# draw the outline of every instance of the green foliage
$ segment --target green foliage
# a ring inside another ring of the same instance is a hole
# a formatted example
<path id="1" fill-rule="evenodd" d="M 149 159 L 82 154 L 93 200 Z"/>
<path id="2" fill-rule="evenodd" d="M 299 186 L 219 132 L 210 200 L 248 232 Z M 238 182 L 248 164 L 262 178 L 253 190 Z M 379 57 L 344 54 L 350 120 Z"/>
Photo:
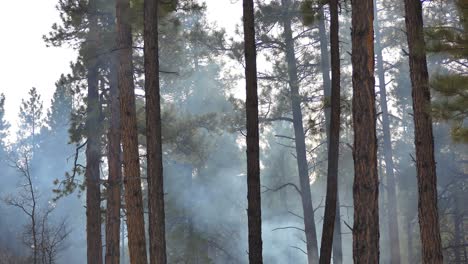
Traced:
<path id="1" fill-rule="evenodd" d="M 328 0 L 303 0 L 300 5 L 300 9 L 302 16 L 302 20 L 304 24 L 310 26 L 314 24 L 319 18 L 318 9 L 322 6 L 328 3 Z"/>
<path id="2" fill-rule="evenodd" d="M 37 141 L 36 136 L 40 131 L 44 122 L 43 117 L 43 104 L 41 98 L 41 96 L 37 93 L 37 89 L 33 87 L 28 91 L 29 99 L 27 100 L 22 99 L 20 107 L 19 118 L 19 129 L 18 134 L 19 148 L 23 149 L 22 151 L 30 152 L 27 150 L 32 150 L 31 153 L 34 154 L 34 150 L 37 146 L 38 142 Z"/>
<path id="3" fill-rule="evenodd" d="M 456 75 L 438 75 L 433 78 L 431 84 L 433 90 L 437 92 L 437 96 L 433 103 L 433 116 L 437 119 L 450 121 L 453 123 L 452 128 L 452 135 L 454 140 L 468 143 L 468 128 L 464 122 L 468 115 L 468 76 Z"/>
<path id="4" fill-rule="evenodd" d="M 69 126 L 70 114 L 72 107 L 72 93 L 71 86 L 67 79 L 63 74 L 60 78 L 55 84 L 56 88 L 51 101 L 51 106 L 47 114 L 46 122 L 51 131 L 56 133 L 60 130 Z"/>
<path id="5" fill-rule="evenodd" d="M 441 54 L 449 59 L 446 66 L 446 72 L 442 74 L 438 74 L 433 77 L 431 81 L 431 88 L 436 92 L 434 99 L 432 112 L 434 117 L 439 120 L 449 121 L 452 125 L 452 137 L 455 141 L 460 142 L 468 143 L 468 128 L 466 123 L 468 116 L 468 77 L 465 73 L 468 68 L 466 62 L 468 58 L 468 0 L 456 0 L 455 4 L 457 8 L 459 17 L 460 27 L 448 26 L 437 27 L 427 31 L 428 39 L 428 51 L 435 53 Z"/>

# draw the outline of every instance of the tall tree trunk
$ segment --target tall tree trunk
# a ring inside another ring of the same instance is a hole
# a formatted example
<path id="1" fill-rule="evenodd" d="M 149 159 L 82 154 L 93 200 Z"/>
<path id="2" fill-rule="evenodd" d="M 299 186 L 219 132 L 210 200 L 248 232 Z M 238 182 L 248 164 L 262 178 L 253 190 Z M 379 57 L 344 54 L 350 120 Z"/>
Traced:
<path id="1" fill-rule="evenodd" d="M 87 222 L 86 226 L 87 236 L 87 264 L 93 264 L 102 263 L 102 249 L 101 226 L 101 212 L 100 203 L 101 199 L 100 188 L 100 173 L 101 149 L 100 135 L 101 131 L 99 122 L 101 114 L 99 103 L 98 81 L 99 69 L 97 56 L 98 40 L 98 27 L 96 1 L 90 0 L 88 6 L 88 14 L 89 26 L 87 54 L 85 60 L 87 71 L 87 110 L 86 127 L 87 139 L 85 180 L 86 188 L 86 210 Z"/>
<path id="2" fill-rule="evenodd" d="M 320 264 L 329 264 L 331 259 L 333 242 L 336 220 L 339 216 L 339 211 L 337 207 L 338 195 L 338 169 L 339 149 L 340 115 L 340 69 L 339 46 L 339 39 L 338 32 L 339 28 L 338 13 L 338 0 L 330 0 L 330 11 L 331 15 L 330 32 L 330 45 L 332 78 L 331 83 L 331 111 L 330 128 L 327 127 L 328 135 L 328 159 L 327 182 L 327 188 L 324 218 L 322 236 L 320 258 Z M 338 259 L 334 259 L 334 263 L 341 262 L 340 254 L 336 254 Z M 341 252 L 341 245 L 337 245 L 338 248 Z M 324 19 L 322 19 L 323 27 L 324 31 Z M 322 61 L 326 58 L 322 57 Z M 323 17 L 323 10 L 321 8 Z M 328 70 L 326 74 L 328 77 Z"/>
<path id="3" fill-rule="evenodd" d="M 327 46 L 327 41 L 328 43 L 326 32 L 325 21 L 324 8 L 322 7 L 319 11 L 319 33 L 320 37 L 321 57 L 321 63 L 322 73 L 324 85 L 324 96 L 326 101 L 330 100 L 331 96 L 331 83 L 329 75 L 330 68 L 329 61 Z M 340 208 L 339 193 L 337 188 L 336 207 L 335 222 L 334 226 L 333 239 L 333 264 L 341 264 L 343 261 L 342 253 L 341 220 Z M 327 103 L 327 107 L 325 109 L 325 116 L 326 130 L 328 145 L 329 147 L 330 135 L 330 125 L 331 121 L 330 114 L 331 105 Z M 335 23 L 339 26 L 338 22 Z M 339 56 L 339 49 L 338 54 Z M 338 13 L 337 16 L 338 19 Z"/>
<path id="4" fill-rule="evenodd" d="M 318 263 L 318 250 L 316 232 L 310 187 L 310 183 L 307 160 L 306 151 L 305 137 L 303 125 L 301 105 L 301 100 L 299 92 L 299 86 L 297 68 L 297 64 L 295 54 L 295 47 L 292 35 L 291 19 L 286 15 L 283 22 L 285 42 L 286 46 L 286 57 L 289 79 L 289 83 L 291 90 L 291 102 L 293 117 L 293 124 L 295 136 L 296 153 L 301 191 L 301 197 L 303 210 L 308 262 L 310 264 Z M 281 2 L 284 9 L 289 9 L 291 4 L 289 0 L 282 0 Z"/>
<path id="5" fill-rule="evenodd" d="M 248 224 L 249 260 L 249 264 L 258 264 L 263 263 L 262 252 L 261 221 L 261 207 L 260 176 L 259 153 L 259 137 L 258 114 L 257 74 L 256 61 L 255 29 L 254 25 L 254 9 L 253 0 L 243 0 L 244 46 L 246 67 L 245 66 L 246 89 L 246 116 L 247 120 L 246 124 L 247 130 L 247 174 Z"/>
<path id="6" fill-rule="evenodd" d="M 463 212 L 460 211 L 460 200 L 458 196 L 458 192 L 453 195 L 454 199 L 453 217 L 454 223 L 453 221 L 454 229 L 454 239 L 453 239 L 455 247 L 454 248 L 454 253 L 455 263 L 464 263 L 462 262 L 463 256 L 463 251 L 466 246 L 464 245 L 463 236 L 464 238 L 464 233 L 462 229 L 463 221 Z"/>
<path id="7" fill-rule="evenodd" d="M 161 114 L 160 95 L 159 72 L 158 33 L 158 9 L 159 1 L 155 0 L 144 0 L 144 54 L 145 76 L 146 119 L 147 159 L 148 193 L 149 223 L 150 263 L 155 264 L 164 264 L 167 262 L 166 251 L 165 226 L 164 192 L 163 181 L 162 145 L 161 128 Z"/>
<path id="8" fill-rule="evenodd" d="M 378 199 L 378 188 L 379 182 L 377 170 L 377 150 L 375 96 L 374 63 L 373 6 L 373 0 L 362 0 L 352 2 L 352 34 L 353 98 L 352 105 L 354 133 L 354 145 L 353 152 L 355 176 L 353 189 L 354 207 L 353 246 L 353 255 L 354 263 L 379 263 L 379 222 Z"/>
<path id="9" fill-rule="evenodd" d="M 196 242 L 194 239 L 193 212 L 194 208 L 194 202 L 188 199 L 184 199 L 183 212 L 185 219 L 186 224 L 184 230 L 185 247 L 184 252 L 184 263 L 190 264 L 191 263 L 196 263 L 197 253 Z M 193 197 L 193 177 L 194 169 L 191 164 L 181 164 L 181 170 L 179 170 L 179 174 L 184 176 L 183 186 L 181 186 L 184 193 L 184 197 Z"/>
<path id="10" fill-rule="evenodd" d="M 389 114 L 387 104 L 386 89 L 384 65 L 383 60 L 379 25 L 376 0 L 374 0 L 375 30 L 375 35 L 376 51 L 380 98 L 380 103 L 382 114 L 383 144 L 383 151 L 385 163 L 385 173 L 387 181 L 386 187 L 388 203 L 387 208 L 388 222 L 389 226 L 388 226 L 390 245 L 390 262 L 393 264 L 400 264 L 400 258 L 399 227 L 398 220 L 396 190 L 397 189 L 394 171 L 394 164 L 393 160 Z"/>
<path id="11" fill-rule="evenodd" d="M 130 7 L 129 0 L 116 0 L 116 7 L 118 42 L 118 55 L 119 59 L 118 76 L 118 86 L 120 91 L 121 117 L 121 126 L 123 153 L 125 200 L 127 215 L 128 239 L 130 259 L 130 263 L 135 264 L 147 264 L 147 256 L 145 234 L 145 227 L 140 172 L 140 165 L 139 158 L 136 113 L 136 108 L 133 75 L 132 48 L 132 32 L 130 22 Z"/>
<path id="12" fill-rule="evenodd" d="M 120 263 L 120 219 L 121 197 L 122 169 L 120 156 L 121 154 L 121 147 L 120 143 L 121 139 L 120 126 L 120 102 L 117 75 L 117 57 L 114 51 L 110 56 L 110 72 L 109 76 L 110 86 L 110 124 L 108 134 L 108 163 L 109 171 L 107 192 L 106 239 L 106 248 L 105 263 L 109 264 Z"/>
<path id="13" fill-rule="evenodd" d="M 413 238 L 412 221 L 412 217 L 408 216 L 407 215 L 406 224 L 406 232 L 407 240 L 408 254 L 407 258 L 408 262 L 406 263 L 414 263 L 413 260 L 414 256 L 413 249 Z"/>
<path id="14" fill-rule="evenodd" d="M 409 60 L 412 89 L 414 125 L 415 133 L 416 163 L 417 169 L 418 191 L 419 195 L 418 204 L 419 219 L 422 249 L 422 262 L 426 264 L 434 264 L 443 262 L 437 202 L 437 184 L 432 125 L 432 121 L 429 110 L 431 105 L 430 100 L 430 92 L 429 88 L 424 36 L 423 27 L 422 8 L 420 0 L 405 0 L 405 10 L 406 14 L 405 18 L 409 53 Z"/>

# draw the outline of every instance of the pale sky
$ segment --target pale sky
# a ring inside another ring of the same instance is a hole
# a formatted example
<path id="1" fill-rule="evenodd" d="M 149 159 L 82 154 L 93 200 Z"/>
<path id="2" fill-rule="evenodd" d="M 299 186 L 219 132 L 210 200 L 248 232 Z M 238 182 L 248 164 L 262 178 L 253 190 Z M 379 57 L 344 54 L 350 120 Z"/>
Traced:
<path id="1" fill-rule="evenodd" d="M 61 73 L 70 73 L 69 63 L 75 59 L 76 55 L 75 51 L 67 47 L 59 48 L 51 47 L 47 48 L 41 36 L 49 32 L 52 24 L 59 21 L 59 14 L 55 7 L 57 0 L 14 0 L 12 1 L 2 1 L 2 8 L 0 8 L 0 31 L 3 37 L 0 43 L 0 93 L 4 93 L 6 97 L 6 118 L 15 130 L 18 124 L 17 118 L 21 99 L 27 97 L 27 93 L 31 87 L 36 87 L 41 95 L 45 108 L 49 107 L 51 98 L 55 89 L 54 85 Z M 232 34 L 242 15 L 242 0 L 206 0 L 208 8 L 208 20 L 214 22 L 219 26 L 226 28 L 228 34 Z"/>

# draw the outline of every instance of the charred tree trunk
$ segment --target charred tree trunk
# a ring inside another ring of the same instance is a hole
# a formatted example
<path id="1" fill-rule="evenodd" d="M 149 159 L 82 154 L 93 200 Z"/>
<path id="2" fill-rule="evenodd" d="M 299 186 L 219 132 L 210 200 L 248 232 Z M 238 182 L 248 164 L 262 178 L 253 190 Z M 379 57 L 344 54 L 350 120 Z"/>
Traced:
<path id="1" fill-rule="evenodd" d="M 375 30 L 377 63 L 380 98 L 380 103 L 382 114 L 383 144 L 383 151 L 385 163 L 385 173 L 387 181 L 386 187 L 388 203 L 387 207 L 389 236 L 390 244 L 390 260 L 392 264 L 400 264 L 400 258 L 399 227 L 398 220 L 396 190 L 397 189 L 394 171 L 394 166 L 392 150 L 391 135 L 389 114 L 387 105 L 386 88 L 384 65 L 382 51 L 377 9 L 376 1 L 374 0 L 375 9 Z"/>
<path id="2" fill-rule="evenodd" d="M 437 184 L 432 125 L 432 121 L 429 110 L 431 105 L 430 100 L 430 92 L 428 82 L 428 76 L 423 27 L 422 8 L 420 0 L 405 0 L 405 17 L 409 55 L 410 74 L 412 87 L 413 111 L 415 135 L 416 161 L 419 199 L 418 200 L 418 206 L 422 251 L 422 262 L 426 264 L 438 264 L 443 262 L 440 231 L 438 215 L 437 196 Z"/>
<path id="3" fill-rule="evenodd" d="M 120 102 L 117 75 L 117 57 L 115 53 L 111 53 L 110 58 L 110 72 L 109 76 L 110 88 L 109 92 L 110 94 L 110 124 L 108 134 L 108 161 L 109 171 L 107 193 L 106 238 L 106 248 L 105 263 L 108 264 L 120 263 L 120 219 L 121 197 L 122 169 L 120 156 L 121 154 L 121 147 L 120 143 L 121 139 L 120 126 Z"/>
<path id="4" fill-rule="evenodd" d="M 286 12 L 283 23 L 286 48 L 286 57 L 289 79 L 289 83 L 291 90 L 291 104 L 293 116 L 293 124 L 295 136 L 296 153 L 301 191 L 301 197 L 303 210 L 308 262 L 310 264 L 318 263 L 318 250 L 314 217 L 310 187 L 306 150 L 305 137 L 303 125 L 301 105 L 301 100 L 299 92 L 299 86 L 297 68 L 297 64 L 295 54 L 295 47 L 292 33 L 291 20 Z M 282 0 L 282 6 L 286 10 L 290 8 L 290 4 L 289 0 Z"/>
<path id="5" fill-rule="evenodd" d="M 259 151 L 259 136 L 258 113 L 257 75 L 256 60 L 255 30 L 254 23 L 254 9 L 253 0 L 243 0 L 244 46 L 246 67 L 245 68 L 246 87 L 247 143 L 247 182 L 248 192 L 247 196 L 248 202 L 248 230 L 249 252 L 249 264 L 258 264 L 263 263 L 262 252 L 261 221 L 261 205 Z"/>
<path id="6" fill-rule="evenodd" d="M 159 1 L 155 0 L 144 0 L 144 54 L 145 76 L 146 119 L 147 159 L 148 193 L 149 223 L 150 263 L 155 264 L 164 264 L 167 262 L 166 251 L 165 228 L 164 192 L 163 181 L 162 145 L 161 128 L 161 113 L 160 96 L 159 73 L 158 34 L 158 7 Z"/>
<path id="7" fill-rule="evenodd" d="M 87 139 L 85 180 L 86 190 L 86 212 L 87 220 L 86 224 L 87 240 L 87 263 L 92 264 L 102 263 L 102 249 L 101 226 L 101 210 L 100 203 L 101 199 L 100 188 L 100 176 L 101 146 L 100 137 L 101 131 L 99 122 L 101 114 L 99 103 L 98 79 L 99 69 L 97 56 L 98 40 L 98 27 L 96 1 L 90 0 L 88 6 L 88 10 L 89 30 L 87 42 L 87 48 L 88 52 L 85 60 L 87 71 L 87 108 L 86 127 Z"/>
<path id="8" fill-rule="evenodd" d="M 339 28 L 338 13 L 338 0 L 330 0 L 330 10 L 331 16 L 330 33 L 331 71 L 332 69 L 331 92 L 331 115 L 329 129 L 327 125 L 328 137 L 328 159 L 327 182 L 327 188 L 324 218 L 322 236 L 320 258 L 320 264 L 329 264 L 331 259 L 333 242 L 335 242 L 335 256 L 334 263 L 341 263 L 341 244 L 337 245 L 333 238 L 341 233 L 335 234 L 333 232 L 340 232 L 340 228 L 336 224 L 336 219 L 339 219 L 339 210 L 337 206 L 338 202 L 338 167 L 339 149 L 340 115 L 340 69 L 339 46 L 339 39 L 338 32 Z M 326 58 L 322 57 L 322 61 Z M 325 29 L 323 24 L 323 31 Z M 328 77 L 328 70 L 326 74 Z M 322 14 L 323 17 L 323 9 Z"/>
<path id="9" fill-rule="evenodd" d="M 123 151 L 124 178 L 125 196 L 125 202 L 127 214 L 128 238 L 130 261 L 133 264 L 147 264 L 147 256 L 145 234 L 145 227 L 140 172 L 140 167 L 138 145 L 135 94 L 134 89 L 132 51 L 132 32 L 130 22 L 130 5 L 129 0 L 116 0 L 116 7 L 118 43 L 118 56 L 119 60 L 118 75 L 118 85 L 120 92 L 120 103 L 121 127 Z"/>
<path id="10" fill-rule="evenodd" d="M 353 152 L 355 176 L 353 189 L 354 207 L 353 246 L 353 255 L 354 263 L 365 263 L 374 264 L 379 263 L 379 223 L 378 200 L 378 188 L 379 182 L 377 170 L 377 150 L 375 96 L 374 63 L 373 6 L 373 0 L 362 0 L 352 2 L 352 34 L 353 98 L 352 105 L 354 133 L 354 145 Z"/>

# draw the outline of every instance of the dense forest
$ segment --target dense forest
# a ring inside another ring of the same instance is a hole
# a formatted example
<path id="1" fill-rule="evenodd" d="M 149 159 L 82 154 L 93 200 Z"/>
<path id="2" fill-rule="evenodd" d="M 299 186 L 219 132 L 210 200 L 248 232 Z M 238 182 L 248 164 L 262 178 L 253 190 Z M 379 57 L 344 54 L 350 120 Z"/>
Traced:
<path id="1" fill-rule="evenodd" d="M 216 12 L 227 14 L 231 5 L 239 5 L 243 12 L 232 32 L 212 22 L 207 9 L 213 1 L 179 0 L 55 0 L 59 19 L 43 36 L 42 43 L 50 48 L 67 47 L 76 51 L 76 58 L 57 80 L 50 103 L 43 100 L 40 89 L 32 87 L 22 98 L 19 109 L 7 108 L 9 86 L 0 89 L 0 264 L 103 264 L 305 263 L 310 264 L 375 263 L 468 263 L 468 0 L 238 0 Z M 5 117 L 9 112 L 18 113 L 14 121 Z M 48 61 L 42 62 L 46 72 Z"/>

